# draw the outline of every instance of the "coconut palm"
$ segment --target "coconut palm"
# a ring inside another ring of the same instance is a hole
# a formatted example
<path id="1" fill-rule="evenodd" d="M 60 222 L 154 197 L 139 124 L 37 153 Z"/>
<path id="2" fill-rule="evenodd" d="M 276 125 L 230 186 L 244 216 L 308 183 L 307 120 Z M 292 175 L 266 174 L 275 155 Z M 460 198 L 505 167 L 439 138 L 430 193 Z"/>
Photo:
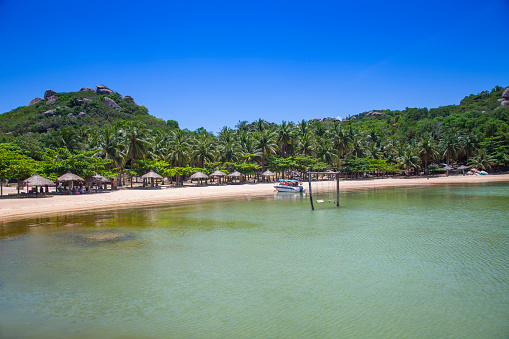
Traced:
<path id="1" fill-rule="evenodd" d="M 303 155 L 308 156 L 312 155 L 313 153 L 314 148 L 315 140 L 311 135 L 310 133 L 306 133 L 302 135 L 298 135 L 297 140 L 296 152 Z"/>
<path id="2" fill-rule="evenodd" d="M 101 133 L 99 137 L 98 147 L 100 155 L 106 159 L 111 159 L 113 162 L 107 166 L 110 168 L 113 166 L 115 167 L 123 167 L 125 163 L 127 156 L 126 148 L 125 144 L 121 142 L 119 135 L 120 133 L 118 127 L 114 126 L 109 126 L 104 129 Z"/>
<path id="3" fill-rule="evenodd" d="M 332 146 L 336 153 L 336 162 L 337 160 L 336 166 L 339 171 L 340 162 L 342 158 L 344 159 L 349 151 L 352 147 L 352 140 L 350 135 L 341 127 L 340 123 L 335 123 L 331 132 Z"/>
<path id="4" fill-rule="evenodd" d="M 494 157 L 488 153 L 487 149 L 481 147 L 473 157 L 471 157 L 468 163 L 471 166 L 475 168 L 483 170 L 488 171 L 490 170 L 492 166 L 496 164 L 496 161 Z"/>
<path id="5" fill-rule="evenodd" d="M 422 162 L 424 162 L 424 167 L 427 171 L 428 166 L 428 162 L 433 160 L 438 157 L 439 154 L 438 147 L 435 140 L 430 136 L 426 136 L 422 138 L 418 145 L 418 153 L 420 157 Z"/>
<path id="6" fill-rule="evenodd" d="M 399 164 L 407 171 L 413 172 L 416 169 L 420 168 L 419 164 L 420 160 L 420 159 L 414 150 L 409 147 L 405 150 L 403 156 L 399 157 L 398 160 Z"/>
<path id="7" fill-rule="evenodd" d="M 277 141 L 280 147 L 281 151 L 281 157 L 286 158 L 292 154 L 292 149 L 294 138 L 293 123 L 284 121 L 283 120 L 281 124 L 277 129 Z"/>
<path id="8" fill-rule="evenodd" d="M 458 136 L 455 134 L 450 134 L 450 133 L 445 135 L 441 142 L 442 154 L 443 157 L 445 157 L 448 166 L 451 162 L 455 160 L 458 154 L 458 152 L 460 148 L 458 141 Z"/>
<path id="9" fill-rule="evenodd" d="M 169 139 L 166 157 L 166 161 L 171 165 L 177 167 L 182 167 L 186 165 L 189 159 L 190 153 L 190 142 L 189 137 L 183 130 L 178 129 L 176 130 L 172 130 L 169 135 Z"/>
<path id="10" fill-rule="evenodd" d="M 149 153 L 151 143 L 148 134 L 149 132 L 145 125 L 139 121 L 127 121 L 123 123 L 122 130 L 123 136 L 124 136 L 127 148 L 127 162 L 131 162 L 132 165 L 138 159 L 145 159 Z"/>
<path id="11" fill-rule="evenodd" d="M 265 162 L 269 155 L 274 153 L 277 148 L 276 141 L 276 137 L 275 132 L 268 129 L 264 129 L 254 133 L 254 136 L 256 143 L 258 149 L 261 154 L 261 160 L 262 172 L 265 171 Z"/>
<path id="12" fill-rule="evenodd" d="M 197 161 L 199 165 L 202 169 L 205 161 L 213 161 L 215 157 L 215 146 L 213 137 L 208 133 L 204 133 L 195 137 L 191 144 L 191 157 Z"/>

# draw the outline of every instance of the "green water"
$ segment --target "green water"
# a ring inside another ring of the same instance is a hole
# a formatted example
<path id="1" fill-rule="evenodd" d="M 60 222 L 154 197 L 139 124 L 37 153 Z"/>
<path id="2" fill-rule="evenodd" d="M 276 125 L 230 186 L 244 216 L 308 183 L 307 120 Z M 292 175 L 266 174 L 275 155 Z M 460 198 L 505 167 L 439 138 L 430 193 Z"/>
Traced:
<path id="1" fill-rule="evenodd" d="M 290 194 L 258 199 L 209 203 L 187 206 L 114 211 L 107 213 L 66 216 L 0 224 L 0 338 L 285 338 L 306 337 L 329 338 L 425 338 L 507 338 L 509 334 L 509 189 L 507 185 L 493 185 L 377 190 L 342 194 L 339 209 L 331 203 L 317 204 L 317 211 L 311 212 L 308 198 Z"/>

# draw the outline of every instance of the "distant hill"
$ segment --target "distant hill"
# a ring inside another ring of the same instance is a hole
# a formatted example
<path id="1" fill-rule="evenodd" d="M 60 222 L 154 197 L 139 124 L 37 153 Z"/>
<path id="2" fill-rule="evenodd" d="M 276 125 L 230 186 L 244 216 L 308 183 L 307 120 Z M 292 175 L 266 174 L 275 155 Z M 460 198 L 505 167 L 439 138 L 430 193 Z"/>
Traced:
<path id="1" fill-rule="evenodd" d="M 43 134 L 65 127 L 79 128 L 83 126 L 92 127 L 99 127 L 120 120 L 140 120 L 150 128 L 167 128 L 167 122 L 149 115 L 146 107 L 136 104 L 130 95 L 123 96 L 102 85 L 98 85 L 96 89 L 88 88 L 82 88 L 78 91 L 57 93 L 51 90 L 46 91 L 43 98 L 34 98 L 28 106 L 22 106 L 0 115 L 0 135 L 12 135 L 16 136 L 22 134 L 39 133 Z"/>

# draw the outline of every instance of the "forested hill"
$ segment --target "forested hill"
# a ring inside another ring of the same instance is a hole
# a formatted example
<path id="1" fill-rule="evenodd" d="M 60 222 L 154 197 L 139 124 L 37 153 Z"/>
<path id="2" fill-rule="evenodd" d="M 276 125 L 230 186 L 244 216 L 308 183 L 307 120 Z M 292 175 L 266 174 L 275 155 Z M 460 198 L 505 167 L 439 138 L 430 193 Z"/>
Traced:
<path id="1" fill-rule="evenodd" d="M 96 89 L 88 88 L 82 88 L 76 92 L 65 92 L 57 93 L 51 90 L 46 91 L 43 98 L 35 98 L 26 106 L 22 106 L 0 115 L 0 135 L 25 135 L 33 133 L 38 133 L 42 134 L 68 127 L 79 130 L 82 126 L 91 127 L 100 127 L 121 120 L 141 120 L 148 128 L 166 128 L 166 122 L 149 115 L 146 107 L 136 104 L 131 96 L 127 95 L 124 97 L 103 85 L 98 85 Z"/>

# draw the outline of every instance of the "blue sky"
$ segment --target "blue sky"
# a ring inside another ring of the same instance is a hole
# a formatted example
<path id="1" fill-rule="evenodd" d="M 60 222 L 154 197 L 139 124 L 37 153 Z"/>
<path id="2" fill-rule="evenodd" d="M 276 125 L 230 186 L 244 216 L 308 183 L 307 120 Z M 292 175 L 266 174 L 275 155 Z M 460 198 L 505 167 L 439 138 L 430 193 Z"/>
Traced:
<path id="1" fill-rule="evenodd" d="M 328 117 L 343 117 L 374 109 L 403 109 L 407 107 L 434 107 L 458 103 L 466 95 L 509 84 L 509 0 L 457 1 L 206 1 L 110 1 L 106 2 L 42 1 L 0 1 L 0 113 L 25 105 L 36 96 L 42 97 L 46 89 L 67 92 L 103 84 L 123 95 L 131 95 L 138 104 L 146 106 L 151 114 L 160 118 L 177 120 L 182 128 L 193 130 L 201 126 L 216 133 L 223 126 L 234 127 L 239 120 L 253 121 L 261 118 L 276 122 Z"/>

